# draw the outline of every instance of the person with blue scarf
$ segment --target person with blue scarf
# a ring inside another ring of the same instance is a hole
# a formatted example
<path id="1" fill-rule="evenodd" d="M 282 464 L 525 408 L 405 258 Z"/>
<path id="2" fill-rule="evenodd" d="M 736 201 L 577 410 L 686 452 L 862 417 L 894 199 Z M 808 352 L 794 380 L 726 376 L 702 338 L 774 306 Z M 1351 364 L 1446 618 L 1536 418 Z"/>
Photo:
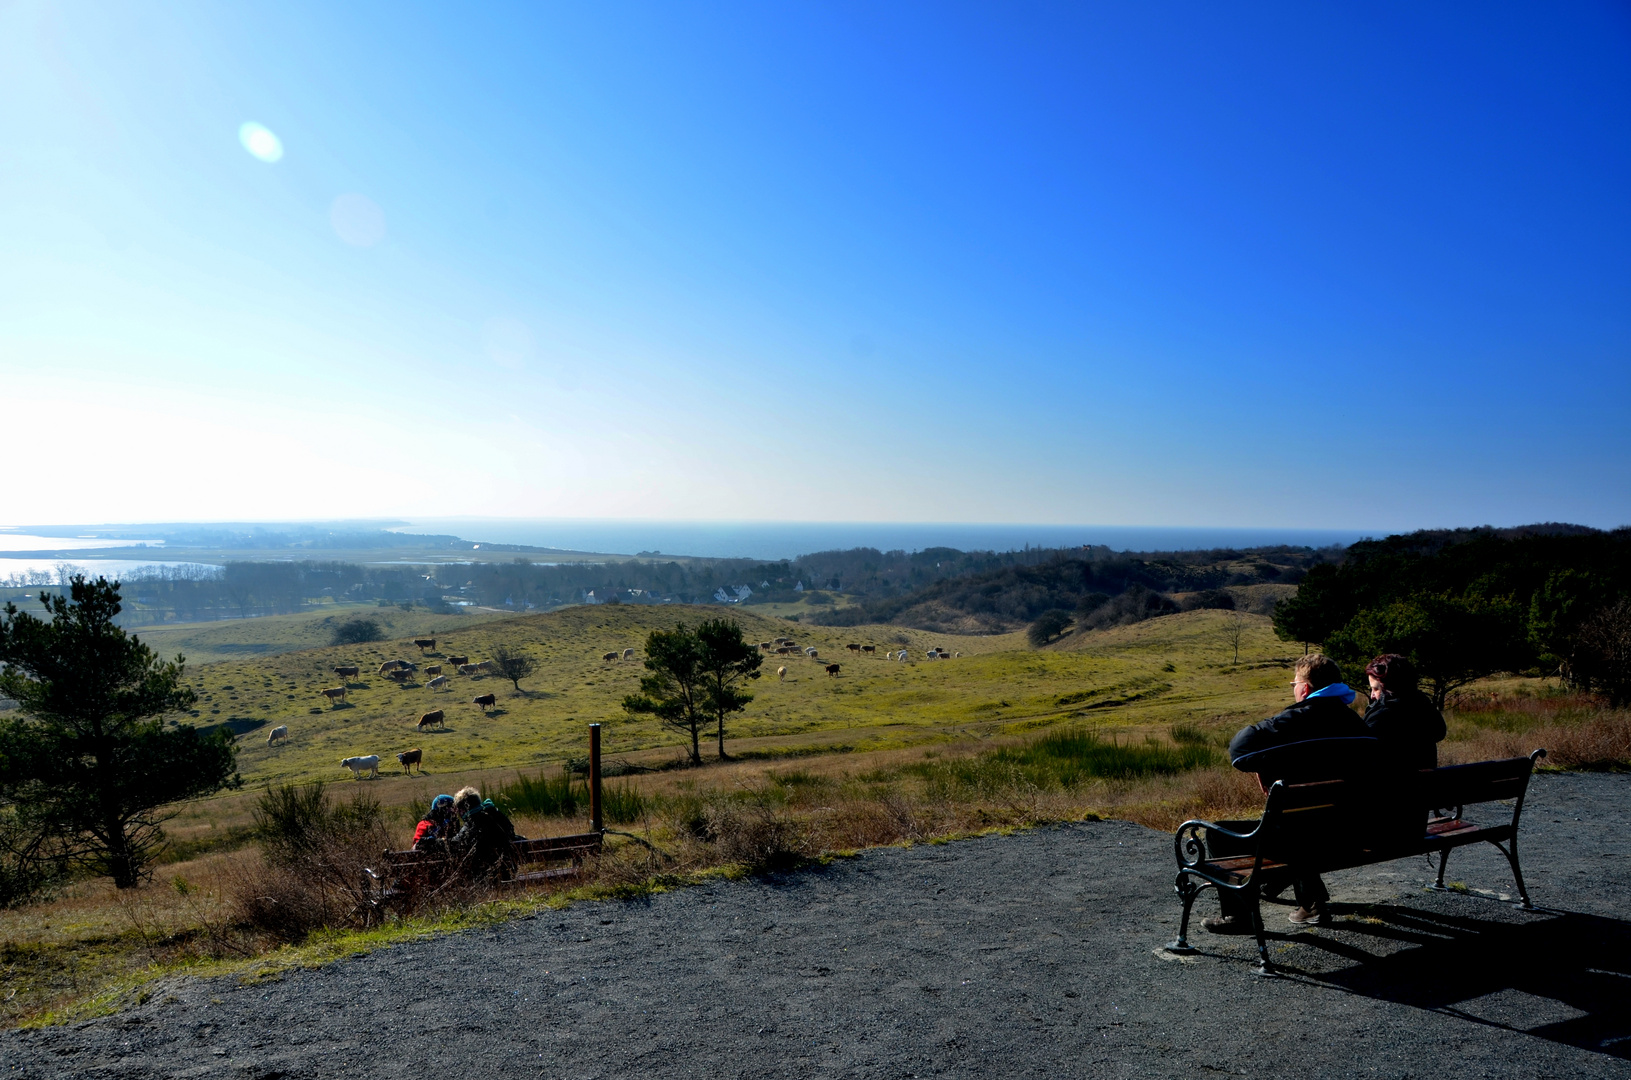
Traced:
<path id="1" fill-rule="evenodd" d="M 1296 784 L 1357 775 L 1376 767 L 1378 742 L 1350 706 L 1358 695 L 1344 681 L 1337 663 L 1317 652 L 1299 659 L 1293 669 L 1293 705 L 1272 717 L 1243 729 L 1232 738 L 1228 752 L 1235 769 L 1256 773 L 1264 793 L 1278 780 Z M 1298 905 L 1288 917 L 1293 924 L 1327 924 L 1329 895 L 1318 875 L 1310 874 L 1294 882 Z M 1251 913 L 1240 894 L 1221 890 L 1222 916 L 1203 920 L 1203 927 L 1215 933 L 1254 933 Z M 1229 827 L 1255 828 L 1257 822 L 1219 823 Z"/>

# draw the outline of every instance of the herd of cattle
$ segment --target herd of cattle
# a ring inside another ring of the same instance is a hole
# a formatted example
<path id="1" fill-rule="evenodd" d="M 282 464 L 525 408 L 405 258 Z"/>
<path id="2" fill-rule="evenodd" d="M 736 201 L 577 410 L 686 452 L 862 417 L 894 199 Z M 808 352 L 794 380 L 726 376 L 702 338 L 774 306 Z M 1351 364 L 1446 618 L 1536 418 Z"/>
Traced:
<path id="1" fill-rule="evenodd" d="M 446 666 L 463 677 L 496 673 L 496 665 L 491 661 L 470 664 L 469 656 L 450 656 L 441 663 L 424 666 L 425 688 L 434 691 L 448 686 L 449 676 L 443 673 Z M 758 642 L 757 648 L 766 654 L 783 655 L 803 655 L 824 664 L 824 672 L 831 677 L 838 677 L 841 664 L 825 662 L 815 646 L 799 646 L 791 637 Z M 376 673 L 403 685 L 421 670 L 419 665 L 403 660 L 388 660 L 379 666 Z M 873 655 L 900 662 L 911 660 L 908 650 L 881 649 L 873 644 L 847 643 L 844 649 L 857 655 Z M 380 758 L 376 755 L 342 758 L 341 766 L 350 770 L 356 780 L 365 773 L 377 777 Z M 415 729 L 421 731 L 445 726 L 445 710 L 438 709 L 421 714 Z M 422 767 L 422 750 L 414 748 L 395 755 L 405 774 L 414 766 Z M 480 707 L 485 715 L 496 706 L 496 694 L 490 693 L 474 697 L 470 703 Z M 634 659 L 634 648 L 606 651 L 601 658 L 604 662 Z M 334 673 L 344 681 L 361 675 L 360 665 L 341 665 L 333 668 Z M 925 659 L 931 661 L 952 659 L 962 654 L 937 647 L 926 651 Z M 280 724 L 269 732 L 267 746 L 289 740 L 288 726 Z M 331 702 L 346 701 L 347 687 L 343 681 L 341 686 L 319 691 Z M 412 639 L 423 655 L 436 647 L 436 639 Z M 781 665 L 777 670 L 778 680 L 785 680 L 789 669 Z"/>

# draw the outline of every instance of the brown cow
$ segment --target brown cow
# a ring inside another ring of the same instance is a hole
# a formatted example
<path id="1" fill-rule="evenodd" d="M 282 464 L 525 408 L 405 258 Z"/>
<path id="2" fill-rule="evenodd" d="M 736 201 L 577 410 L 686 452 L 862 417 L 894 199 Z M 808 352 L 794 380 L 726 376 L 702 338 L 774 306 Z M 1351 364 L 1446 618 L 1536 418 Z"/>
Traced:
<path id="1" fill-rule="evenodd" d="M 438 689 L 446 685 L 448 681 L 448 676 L 439 675 L 425 682 L 426 687 L 433 690 Z"/>
<path id="2" fill-rule="evenodd" d="M 866 653 L 876 653 L 876 645 L 861 645 L 861 652 Z"/>
<path id="3" fill-rule="evenodd" d="M 425 668 L 425 673 L 430 676 L 441 676 L 443 668 L 439 663 L 438 665 L 430 665 Z"/>
<path id="4" fill-rule="evenodd" d="M 837 676 L 840 670 L 840 664 L 836 663 L 825 665 L 826 674 L 833 677 Z"/>
<path id="5" fill-rule="evenodd" d="M 418 765 L 422 775 L 422 748 L 414 748 L 397 754 L 396 758 L 403 767 L 406 774 L 410 771 L 410 766 Z"/>
<path id="6" fill-rule="evenodd" d="M 620 653 L 614 650 L 604 653 L 602 657 L 602 661 L 611 661 L 619 659 Z"/>
<path id="7" fill-rule="evenodd" d="M 342 686 L 337 688 L 324 689 L 320 692 L 331 701 L 344 701 L 346 696 L 346 688 Z"/>
<path id="8" fill-rule="evenodd" d="M 338 666 L 333 669 L 336 675 L 343 678 L 354 678 L 360 676 L 360 667 L 356 665 L 345 665 L 343 666 Z"/>
<path id="9" fill-rule="evenodd" d="M 446 656 L 446 662 L 456 668 L 468 664 L 469 660 L 468 656 Z"/>
<path id="10" fill-rule="evenodd" d="M 463 664 L 458 666 L 457 670 L 459 674 L 467 676 L 473 676 L 481 673 L 481 669 L 480 665 Z"/>
<path id="11" fill-rule="evenodd" d="M 496 707 L 496 695 L 489 692 L 489 694 L 479 696 L 473 699 L 472 703 L 480 706 L 485 714 L 490 709 Z"/>
<path id="12" fill-rule="evenodd" d="M 845 646 L 848 651 L 855 652 L 859 652 L 861 649 L 861 645 L 857 643 L 850 643 Z"/>
<path id="13" fill-rule="evenodd" d="M 433 650 L 436 645 L 436 639 L 414 639 L 413 644 L 420 649 L 422 653 L 428 650 Z"/>
<path id="14" fill-rule="evenodd" d="M 439 727 L 444 725 L 444 710 L 435 710 L 422 715 L 418 722 L 417 727 L 418 730 L 423 730 L 430 727 Z"/>
<path id="15" fill-rule="evenodd" d="M 405 669 L 397 669 L 388 673 L 388 677 L 399 683 L 404 683 L 412 677 L 412 672 Z"/>

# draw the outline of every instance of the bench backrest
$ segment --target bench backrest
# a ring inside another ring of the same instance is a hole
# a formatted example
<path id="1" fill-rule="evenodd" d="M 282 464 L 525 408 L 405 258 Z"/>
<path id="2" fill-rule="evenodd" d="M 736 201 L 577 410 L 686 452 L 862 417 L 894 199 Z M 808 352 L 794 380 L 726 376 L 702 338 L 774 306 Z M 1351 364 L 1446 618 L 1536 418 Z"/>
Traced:
<path id="1" fill-rule="evenodd" d="M 1512 824 L 1516 825 L 1535 759 L 1545 751 L 1536 751 L 1535 755 L 1406 773 L 1380 774 L 1361 779 L 1334 780 L 1303 784 L 1277 783 L 1270 789 L 1259 833 L 1261 857 L 1286 862 L 1335 865 L 1348 861 L 1360 852 L 1405 848 L 1421 843 L 1428 811 L 1513 799 Z"/>

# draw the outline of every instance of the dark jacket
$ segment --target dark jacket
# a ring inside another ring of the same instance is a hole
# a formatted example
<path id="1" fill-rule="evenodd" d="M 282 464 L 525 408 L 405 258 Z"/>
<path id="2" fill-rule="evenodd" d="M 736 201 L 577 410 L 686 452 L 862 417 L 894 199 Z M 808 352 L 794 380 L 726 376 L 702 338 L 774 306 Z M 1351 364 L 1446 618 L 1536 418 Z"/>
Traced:
<path id="1" fill-rule="evenodd" d="M 510 844 L 519 838 L 515 833 L 510 819 L 489 800 L 467 818 L 463 826 L 452 839 L 452 845 L 464 853 L 463 864 L 466 871 L 472 874 L 484 874 L 497 871 L 499 876 L 507 876 L 505 871 L 512 868 L 516 858 Z"/>
<path id="2" fill-rule="evenodd" d="M 1447 731 L 1445 720 L 1426 695 L 1418 690 L 1407 690 L 1399 693 L 1385 692 L 1368 706 L 1363 721 L 1368 731 L 1380 741 L 1383 753 L 1390 764 L 1407 769 L 1431 769 L 1437 767 L 1437 743 L 1445 738 Z"/>
<path id="3" fill-rule="evenodd" d="M 1377 744 L 1361 718 L 1337 697 L 1310 697 L 1259 723 L 1240 730 L 1228 746 L 1232 764 L 1243 771 L 1259 773 L 1265 786 L 1279 780 L 1301 782 L 1331 779 L 1361 772 L 1373 765 Z"/>

